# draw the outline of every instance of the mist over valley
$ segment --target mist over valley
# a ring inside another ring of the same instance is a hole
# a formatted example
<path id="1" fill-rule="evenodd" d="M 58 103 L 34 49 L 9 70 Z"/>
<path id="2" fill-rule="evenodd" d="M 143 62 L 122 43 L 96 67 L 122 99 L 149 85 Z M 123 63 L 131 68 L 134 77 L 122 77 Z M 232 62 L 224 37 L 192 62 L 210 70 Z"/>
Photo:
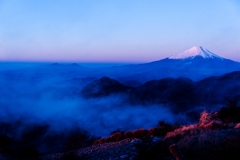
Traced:
<path id="1" fill-rule="evenodd" d="M 66 145 L 70 138 L 78 135 L 82 135 L 83 139 L 89 137 L 88 141 L 82 140 L 80 148 L 91 145 L 97 138 L 106 137 L 115 131 L 132 131 L 140 128 L 149 129 L 157 126 L 159 122 L 164 122 L 172 124 L 189 124 L 196 123 L 204 110 L 211 111 L 218 109 L 225 105 L 229 100 L 239 98 L 240 92 L 240 63 L 211 54 L 200 47 L 193 48 L 187 51 L 187 58 L 182 53 L 180 57 L 170 57 L 157 61 L 148 63 L 106 67 L 93 67 L 91 68 L 83 66 L 79 63 L 41 63 L 21 64 L 17 63 L 1 64 L 0 77 L 0 128 L 1 126 L 0 138 L 5 141 L 7 147 L 13 146 L 18 150 L 22 143 L 26 143 L 26 148 L 35 148 L 35 152 L 43 155 L 49 153 L 66 151 Z M 18 144 L 16 147 L 12 144 Z"/>

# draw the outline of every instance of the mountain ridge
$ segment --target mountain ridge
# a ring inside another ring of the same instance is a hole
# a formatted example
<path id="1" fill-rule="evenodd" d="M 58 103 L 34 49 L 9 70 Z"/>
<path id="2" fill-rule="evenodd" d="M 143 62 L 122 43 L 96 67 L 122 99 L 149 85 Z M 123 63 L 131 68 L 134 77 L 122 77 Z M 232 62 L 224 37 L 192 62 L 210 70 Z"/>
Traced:
<path id="1" fill-rule="evenodd" d="M 160 79 L 170 77 L 175 78 L 182 77 L 186 77 L 196 81 L 206 78 L 210 76 L 218 76 L 226 73 L 240 70 L 240 63 L 229 59 L 224 58 L 203 48 L 204 47 L 193 47 L 186 51 L 185 51 L 183 55 L 179 54 L 180 58 L 174 57 L 170 57 L 147 63 L 126 65 L 122 66 L 107 67 L 101 68 L 92 68 L 84 67 L 80 65 L 76 64 L 61 64 L 45 65 L 32 68 L 28 68 L 16 70 L 6 70 L 0 72 L 9 80 L 13 79 L 18 80 L 18 77 L 29 77 L 29 75 L 33 77 L 41 75 L 41 77 L 52 77 L 53 75 L 60 78 L 65 77 L 69 79 L 77 77 L 78 78 L 95 77 L 96 79 L 105 76 L 113 78 L 119 81 L 124 84 L 131 84 L 131 86 L 136 86 L 138 85 L 154 79 Z"/>
<path id="2" fill-rule="evenodd" d="M 179 54 L 170 56 L 170 57 L 167 58 L 172 59 L 190 59 L 188 58 L 192 59 L 197 56 L 200 56 L 206 59 L 213 58 L 224 59 L 224 58 L 218 55 L 213 53 L 206 49 L 201 46 L 195 46 Z"/>
<path id="3" fill-rule="evenodd" d="M 130 87 L 126 86 L 115 80 L 111 79 L 110 80 L 117 84 L 117 90 L 112 90 L 106 89 L 112 86 L 112 85 L 106 77 L 94 81 L 88 85 L 83 89 L 83 93 L 86 95 L 85 98 L 91 98 L 102 97 L 107 96 L 118 93 L 128 95 L 129 99 L 129 103 L 136 105 L 140 104 L 144 105 L 149 104 L 163 104 L 171 107 L 175 111 L 179 112 L 186 111 L 191 108 L 195 106 L 208 106 L 223 105 L 227 98 L 232 98 L 240 96 L 240 71 L 236 71 L 219 76 L 211 76 L 202 80 L 198 81 L 194 81 L 190 79 L 185 77 L 175 78 L 163 78 L 163 79 L 147 81 L 147 82 L 137 87 Z M 101 91 L 94 92 L 97 90 L 94 88 L 101 88 Z M 93 88 L 90 87 L 93 86 Z"/>

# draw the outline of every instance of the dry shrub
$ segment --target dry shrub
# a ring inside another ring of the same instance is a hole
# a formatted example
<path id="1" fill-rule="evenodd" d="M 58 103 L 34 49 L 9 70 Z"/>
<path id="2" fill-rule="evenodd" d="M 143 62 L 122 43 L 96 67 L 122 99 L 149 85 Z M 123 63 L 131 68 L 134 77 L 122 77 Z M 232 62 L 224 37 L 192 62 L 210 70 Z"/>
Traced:
<path id="1" fill-rule="evenodd" d="M 132 139 L 136 138 L 140 138 L 141 139 L 146 138 L 150 136 L 148 130 L 142 129 L 138 129 L 131 132 L 131 131 L 124 132 L 126 133 L 120 132 L 112 132 L 114 133 L 110 136 L 106 138 L 102 138 L 98 140 L 97 140 L 92 144 L 95 145 L 105 143 L 111 142 L 115 142 L 120 141 L 124 139 L 132 138 Z"/>
<path id="2" fill-rule="evenodd" d="M 234 128 L 236 129 L 240 129 L 240 123 L 237 123 Z"/>
<path id="3" fill-rule="evenodd" d="M 213 120 L 211 121 L 207 124 L 200 126 L 201 128 L 206 129 L 215 129 L 224 128 L 224 123 L 223 123 L 219 120 Z"/>
<path id="4" fill-rule="evenodd" d="M 112 135 L 106 138 L 102 138 L 98 140 L 97 140 L 92 144 L 94 145 L 111 142 L 116 142 L 121 140 L 130 138 L 132 139 L 136 138 L 143 139 L 148 138 L 152 136 L 156 136 L 161 137 L 165 135 L 170 131 L 172 131 L 177 127 L 170 124 L 163 122 L 165 121 L 160 121 L 158 124 L 158 126 L 154 128 L 150 128 L 149 130 L 142 129 L 138 129 L 133 131 L 126 131 L 125 133 L 119 130 L 112 132 Z"/>
<path id="5" fill-rule="evenodd" d="M 97 140 L 95 141 L 94 141 L 93 145 L 97 145 L 101 143 L 99 142 L 101 141 Z"/>
<path id="6" fill-rule="evenodd" d="M 148 131 L 148 137 L 152 136 L 156 136 L 161 137 L 165 135 L 169 132 L 173 130 L 174 129 L 168 129 L 157 127 L 155 128 L 150 128 Z"/>
<path id="7" fill-rule="evenodd" d="M 133 135 L 134 134 L 130 131 L 126 131 L 124 134 L 124 138 L 134 138 Z"/>
<path id="8" fill-rule="evenodd" d="M 208 124 L 203 127 L 205 129 L 215 129 L 213 130 L 219 129 L 223 129 L 234 128 L 235 124 L 233 123 L 223 123 L 222 121 L 218 120 L 214 120 L 212 121 Z"/>
<path id="9" fill-rule="evenodd" d="M 144 129 L 138 129 L 132 132 L 134 138 L 141 138 L 139 139 L 143 138 L 147 138 L 148 136 L 148 131 Z"/>
<path id="10" fill-rule="evenodd" d="M 148 137 L 152 136 L 156 136 L 158 133 L 158 128 L 150 128 L 148 131 Z"/>
<path id="11" fill-rule="evenodd" d="M 199 121 L 199 124 L 198 122 L 197 127 L 201 128 L 202 129 L 223 129 L 232 128 L 236 125 L 231 121 L 225 122 L 219 117 L 219 113 L 223 114 L 220 112 L 221 110 L 219 111 L 214 113 L 208 113 L 207 111 L 203 111 L 201 114 Z"/>
<path id="12" fill-rule="evenodd" d="M 196 125 L 190 125 L 188 126 L 183 126 L 180 128 L 173 130 L 175 131 L 169 132 L 167 133 L 165 137 L 165 139 L 176 137 L 181 136 L 181 137 L 191 133 L 192 132 L 196 130 L 198 130 Z"/>
<path id="13" fill-rule="evenodd" d="M 104 138 L 102 138 L 97 140 L 92 144 L 95 145 L 106 143 L 106 139 Z"/>
<path id="14" fill-rule="evenodd" d="M 119 132 L 115 132 L 117 133 L 112 134 L 110 137 L 106 138 L 106 142 L 114 142 L 119 141 L 124 139 L 124 137 L 123 133 Z"/>
<path id="15" fill-rule="evenodd" d="M 176 143 L 186 136 L 190 134 L 195 134 L 201 131 L 200 130 L 200 129 L 195 126 L 197 125 L 191 125 L 189 126 L 184 126 L 173 131 L 166 134 L 166 135 L 163 139 L 163 141 L 169 145 L 169 146 L 175 143 Z"/>
<path id="16" fill-rule="evenodd" d="M 102 138 L 97 140 L 92 144 L 94 145 L 103 144 L 104 143 L 115 142 L 125 139 L 124 134 L 121 132 L 114 132 L 112 135 L 106 138 Z"/>
<path id="17" fill-rule="evenodd" d="M 212 121 L 212 114 L 208 112 L 205 110 L 201 113 L 201 114 L 198 125 L 199 127 L 204 126 L 208 124 Z"/>

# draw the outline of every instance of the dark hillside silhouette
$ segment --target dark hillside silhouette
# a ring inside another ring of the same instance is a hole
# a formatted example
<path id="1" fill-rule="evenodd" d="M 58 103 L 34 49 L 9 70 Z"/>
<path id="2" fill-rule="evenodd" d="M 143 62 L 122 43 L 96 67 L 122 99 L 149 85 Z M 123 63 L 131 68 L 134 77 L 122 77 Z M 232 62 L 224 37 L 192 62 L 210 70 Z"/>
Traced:
<path id="1" fill-rule="evenodd" d="M 106 77 L 102 77 L 101 79 L 97 80 L 95 80 L 84 87 L 82 91 L 82 95 L 87 98 L 90 97 L 98 97 L 107 96 L 111 94 L 124 93 L 128 93 L 130 92 L 135 88 L 131 87 L 125 86 L 120 83 L 117 81 L 113 79 Z"/>
<path id="2" fill-rule="evenodd" d="M 163 104 L 170 107 L 173 111 L 180 112 L 184 112 L 190 109 L 194 109 L 194 107 L 203 106 L 213 107 L 218 106 L 225 104 L 226 100 L 230 98 L 236 97 L 240 95 L 240 71 L 236 71 L 220 76 L 212 76 L 197 82 L 191 80 L 191 79 L 182 77 L 180 78 L 166 78 L 158 80 L 152 80 L 145 83 L 137 87 L 132 87 L 126 86 L 113 79 L 106 77 L 94 81 L 84 87 L 82 94 L 87 98 L 102 97 L 107 96 L 111 94 L 121 93 L 127 95 L 129 98 L 129 103 L 134 104 L 148 105 L 149 104 Z"/>

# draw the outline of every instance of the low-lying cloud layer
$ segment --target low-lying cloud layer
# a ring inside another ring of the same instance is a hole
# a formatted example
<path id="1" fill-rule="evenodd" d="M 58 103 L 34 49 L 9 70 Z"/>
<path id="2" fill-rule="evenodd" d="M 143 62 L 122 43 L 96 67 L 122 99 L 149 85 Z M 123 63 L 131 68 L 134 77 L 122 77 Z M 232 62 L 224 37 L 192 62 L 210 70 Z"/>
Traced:
<path id="1" fill-rule="evenodd" d="M 19 145 L 28 143 L 28 148 L 37 148 L 38 152 L 45 154 L 46 153 L 61 151 L 70 134 L 81 134 L 87 131 L 89 135 L 100 137 L 105 137 L 109 136 L 111 132 L 118 130 L 124 131 L 142 128 L 146 129 L 157 126 L 158 122 L 161 120 L 172 123 L 185 121 L 187 120 L 185 116 L 173 114 L 167 106 L 154 104 L 145 105 L 133 104 L 127 103 L 127 97 L 123 94 L 112 94 L 104 97 L 94 98 L 84 98 L 81 94 L 82 89 L 86 84 L 91 82 L 93 78 L 85 78 L 75 75 L 71 76 L 67 75 L 58 74 L 51 76 L 43 74 L 36 75 L 34 70 L 26 73 L 20 71 L 16 72 L 0 72 L 0 82 L 1 86 L 0 91 L 0 140 L 2 136 L 4 140 L 11 138 Z"/>
<path id="2" fill-rule="evenodd" d="M 86 130 L 91 134 L 98 136 L 107 136 L 111 132 L 117 129 L 124 130 L 133 130 L 137 128 L 148 128 L 156 126 L 158 121 L 162 120 L 173 123 L 176 122 L 187 121 L 187 118 L 182 115 L 176 115 L 177 113 L 172 113 L 173 108 L 178 107 L 180 111 L 182 109 L 177 106 L 171 107 L 173 106 L 162 105 L 159 103 L 144 103 L 144 105 L 139 105 L 143 103 L 127 103 L 129 102 L 125 93 L 117 93 L 104 96 L 91 98 L 82 96 L 81 92 L 84 86 L 98 78 L 93 75 L 89 77 L 84 77 L 80 74 L 81 66 L 68 66 L 51 64 L 53 65 L 35 67 L 24 69 L 5 71 L 0 71 L 0 82 L 1 86 L 0 91 L 0 116 L 1 121 L 9 122 L 19 120 L 24 120 L 25 123 L 45 123 L 49 125 L 51 129 L 59 131 L 74 128 L 80 128 Z M 178 92 L 178 89 L 173 100 L 183 95 L 186 91 L 182 90 Z M 140 99 L 148 96 L 147 100 L 152 100 L 148 97 L 152 95 L 147 92 L 143 92 L 140 97 Z M 149 87 L 152 87 L 150 91 L 155 93 L 155 100 L 158 92 L 154 92 L 154 85 Z M 106 78 L 111 84 L 113 81 Z M 163 94 L 169 94 L 159 90 Z M 184 86 L 181 82 L 179 86 Z M 172 89 L 167 85 L 167 89 Z M 178 80 L 171 79 L 175 82 Z M 182 83 L 185 84 L 184 78 Z M 121 85 L 117 85 L 117 87 L 121 87 Z"/>
<path id="3" fill-rule="evenodd" d="M 63 130 L 70 129 L 73 127 L 78 127 L 88 131 L 91 134 L 98 136 L 107 136 L 110 132 L 118 129 L 123 130 L 133 130 L 139 128 L 148 128 L 156 126 L 159 120 L 164 120 L 170 122 L 174 122 L 174 116 L 167 108 L 158 105 L 146 106 L 132 106 L 128 104 L 123 104 L 122 99 L 119 95 L 115 95 L 96 99 L 85 99 L 78 95 L 71 97 L 56 98 L 56 93 L 53 91 L 43 92 L 38 95 L 34 96 L 34 93 L 30 93 L 12 98 L 11 95 L 6 95 L 0 99 L 1 108 L 0 109 L 1 121 L 9 122 L 21 119 L 29 123 L 46 123 L 50 125 L 53 130 Z"/>

